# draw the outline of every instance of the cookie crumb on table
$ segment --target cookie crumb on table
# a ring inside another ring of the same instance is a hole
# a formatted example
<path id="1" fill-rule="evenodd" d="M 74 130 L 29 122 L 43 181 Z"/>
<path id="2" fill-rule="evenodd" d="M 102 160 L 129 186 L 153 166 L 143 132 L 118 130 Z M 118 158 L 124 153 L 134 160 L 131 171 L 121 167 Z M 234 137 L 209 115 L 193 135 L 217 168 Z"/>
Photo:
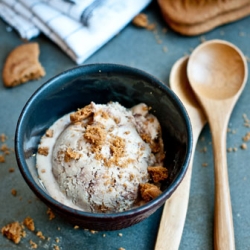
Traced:
<path id="1" fill-rule="evenodd" d="M 49 220 L 51 220 L 55 218 L 55 215 L 51 209 L 52 208 L 48 208 L 47 211 L 48 216 L 49 214 Z M 57 229 L 60 230 L 60 228 Z"/>
<path id="2" fill-rule="evenodd" d="M 10 148 L 7 148 L 9 147 L 5 144 L 3 144 L 0 149 L 5 155 L 9 155 L 10 153 Z"/>
<path id="3" fill-rule="evenodd" d="M 5 61 L 2 73 L 3 80 L 5 87 L 13 87 L 22 83 L 32 80 L 39 79 L 45 75 L 45 70 L 41 65 L 38 59 L 40 51 L 39 50 L 39 43 L 26 43 L 20 45 L 13 49 L 7 57 L 6 61 Z"/>
<path id="4" fill-rule="evenodd" d="M 247 148 L 247 144 L 246 143 L 242 143 L 241 145 L 241 149 L 246 150 Z"/>
<path id="5" fill-rule="evenodd" d="M 25 218 L 23 222 L 23 223 L 30 231 L 34 231 L 35 230 L 35 226 L 34 222 L 32 218 L 28 216 L 28 217 Z"/>
<path id="6" fill-rule="evenodd" d="M 143 28 L 146 28 L 148 25 L 148 19 L 146 14 L 142 13 L 141 13 L 137 15 L 133 18 L 132 22 L 135 26 Z"/>
<path id="7" fill-rule="evenodd" d="M 23 230 L 21 225 L 20 223 L 16 221 L 17 222 L 13 222 L 9 224 L 8 224 L 1 229 L 2 234 L 10 240 L 17 244 L 19 243 L 22 237 Z"/>
<path id="8" fill-rule="evenodd" d="M 16 189 L 12 189 L 11 192 L 12 195 L 15 196 L 17 195 L 17 193 Z"/>
<path id="9" fill-rule="evenodd" d="M 9 172 L 12 173 L 16 170 L 13 168 L 9 168 Z"/>
<path id="10" fill-rule="evenodd" d="M 3 133 L 1 134 L 0 135 L 0 140 L 1 142 L 5 142 L 7 140 L 7 136 Z"/>
<path id="11" fill-rule="evenodd" d="M 30 240 L 29 243 L 30 243 L 30 247 L 33 249 L 37 249 L 38 246 L 34 241 Z"/>
<path id="12" fill-rule="evenodd" d="M 0 163 L 4 163 L 5 162 L 5 158 L 4 155 L 0 154 Z"/>
<path id="13" fill-rule="evenodd" d="M 41 239 L 45 240 L 45 237 L 41 231 L 38 231 L 36 235 Z"/>
<path id="14" fill-rule="evenodd" d="M 241 139 L 245 142 L 250 141 L 250 132 L 247 132 L 243 138 Z"/>

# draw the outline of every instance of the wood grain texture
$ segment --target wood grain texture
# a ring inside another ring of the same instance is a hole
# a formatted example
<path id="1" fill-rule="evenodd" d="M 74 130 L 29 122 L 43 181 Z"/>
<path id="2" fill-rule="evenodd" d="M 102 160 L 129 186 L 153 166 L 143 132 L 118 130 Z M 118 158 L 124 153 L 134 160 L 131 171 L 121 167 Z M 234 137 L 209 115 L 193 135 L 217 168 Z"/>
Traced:
<path id="1" fill-rule="evenodd" d="M 193 133 L 193 141 L 192 154 L 189 166 L 186 174 L 184 178 L 179 186 L 170 199 L 166 201 L 162 214 L 162 216 L 155 246 L 155 250 L 178 250 L 180 243 L 183 230 L 185 222 L 188 205 L 193 161 L 194 153 L 197 141 L 200 133 L 202 129 L 206 122 L 206 119 L 203 112 L 199 106 L 198 102 L 195 101 L 195 97 L 189 85 L 186 73 L 186 69 L 188 58 L 189 57 L 185 57 L 178 60 L 173 67 L 171 71 L 170 78 L 170 86 L 173 90 L 179 97 L 182 101 L 189 115 L 191 122 Z"/>
<path id="2" fill-rule="evenodd" d="M 214 236 L 214 248 L 217 250 L 235 250 L 234 230 L 228 177 L 226 147 L 226 136 L 228 123 L 232 111 L 246 83 L 248 72 L 246 59 L 241 51 L 234 45 L 225 41 L 219 40 L 212 40 L 202 44 L 195 49 L 190 57 L 187 68 L 188 76 L 191 86 L 196 96 L 204 110 L 209 122 L 212 138 L 214 159 L 215 179 Z"/>

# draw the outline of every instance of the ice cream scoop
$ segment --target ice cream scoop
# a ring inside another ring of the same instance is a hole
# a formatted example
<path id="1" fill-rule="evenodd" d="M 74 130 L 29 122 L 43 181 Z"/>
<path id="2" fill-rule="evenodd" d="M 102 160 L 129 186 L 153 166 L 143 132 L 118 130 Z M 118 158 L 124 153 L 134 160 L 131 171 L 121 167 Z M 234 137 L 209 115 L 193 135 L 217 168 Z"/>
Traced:
<path id="1" fill-rule="evenodd" d="M 38 150 L 37 163 L 39 175 L 49 193 L 56 199 L 63 203 L 85 211 L 98 212 L 118 212 L 126 210 L 136 206 L 140 199 L 139 194 L 139 184 L 147 183 L 150 178 L 148 171 L 148 166 L 159 166 L 163 165 L 164 154 L 163 145 L 161 137 L 161 129 L 158 120 L 153 115 L 148 113 L 149 108 L 144 104 L 140 104 L 128 110 L 117 102 L 111 102 L 107 104 L 96 104 L 92 103 L 81 109 L 73 113 L 66 115 L 54 123 L 45 135 L 54 135 L 52 136 L 43 136 Z M 41 154 L 46 147 L 48 154 Z M 48 166 L 46 170 L 44 166 Z"/>

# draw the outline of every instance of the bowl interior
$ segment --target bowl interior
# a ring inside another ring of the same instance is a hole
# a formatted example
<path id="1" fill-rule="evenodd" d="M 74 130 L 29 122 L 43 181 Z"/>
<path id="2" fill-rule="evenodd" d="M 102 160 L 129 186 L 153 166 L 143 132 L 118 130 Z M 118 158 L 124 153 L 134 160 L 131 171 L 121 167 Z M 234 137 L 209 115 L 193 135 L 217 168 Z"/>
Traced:
<path id="1" fill-rule="evenodd" d="M 185 110 L 178 98 L 173 93 L 169 88 L 165 86 L 155 78 L 142 71 L 125 66 L 108 64 L 97 64 L 81 66 L 65 72 L 51 79 L 35 92 L 25 106 L 20 116 L 17 127 L 16 136 L 16 149 L 17 159 L 21 171 L 29 185 L 38 192 L 39 189 L 46 193 L 46 191 L 39 180 L 35 166 L 35 159 L 34 155 L 37 151 L 37 147 L 41 137 L 50 126 L 60 117 L 69 112 L 74 111 L 88 104 L 92 101 L 96 103 L 105 104 L 110 101 L 116 101 L 128 108 L 139 103 L 143 102 L 152 108 L 151 112 L 159 119 L 162 129 L 166 153 L 166 160 L 165 164 L 169 170 L 170 176 L 163 184 L 164 193 L 164 197 L 157 198 L 160 206 L 168 196 L 169 197 L 183 177 L 187 168 L 191 150 L 191 127 Z"/>

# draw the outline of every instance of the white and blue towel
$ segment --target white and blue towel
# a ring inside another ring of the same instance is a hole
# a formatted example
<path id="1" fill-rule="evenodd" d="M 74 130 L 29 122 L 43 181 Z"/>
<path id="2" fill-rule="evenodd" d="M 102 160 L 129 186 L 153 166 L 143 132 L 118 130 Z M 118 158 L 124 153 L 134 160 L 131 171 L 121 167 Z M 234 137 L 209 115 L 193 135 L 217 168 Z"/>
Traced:
<path id="1" fill-rule="evenodd" d="M 152 0 L 0 0 L 0 17 L 16 30 L 19 34 L 21 38 L 29 40 L 39 35 L 40 32 L 44 33 L 45 35 L 59 46 L 78 64 L 82 63 L 90 56 L 113 37 L 131 21 L 133 17 L 143 10 Z"/>

